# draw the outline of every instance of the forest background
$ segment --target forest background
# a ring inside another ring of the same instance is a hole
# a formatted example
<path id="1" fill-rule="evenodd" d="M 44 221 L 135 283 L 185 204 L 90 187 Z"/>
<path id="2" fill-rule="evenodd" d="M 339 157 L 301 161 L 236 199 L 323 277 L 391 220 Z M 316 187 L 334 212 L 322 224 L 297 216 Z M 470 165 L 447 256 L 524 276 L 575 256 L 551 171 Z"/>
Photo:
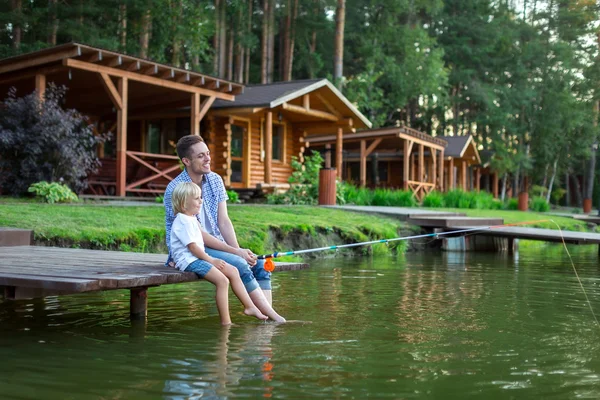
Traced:
<path id="1" fill-rule="evenodd" d="M 482 154 L 493 154 L 491 165 L 502 176 L 502 198 L 510 186 L 514 195 L 523 189 L 524 175 L 539 194 L 564 193 L 564 204 L 581 205 L 583 197 L 600 199 L 596 158 L 598 147 L 598 114 L 600 95 L 600 64 L 598 48 L 600 41 L 600 6 L 593 0 L 185 0 L 5 0 L 0 2 L 0 59 L 67 42 L 74 41 L 158 61 L 247 84 L 328 77 L 377 126 L 406 125 L 435 136 L 472 134 Z"/>

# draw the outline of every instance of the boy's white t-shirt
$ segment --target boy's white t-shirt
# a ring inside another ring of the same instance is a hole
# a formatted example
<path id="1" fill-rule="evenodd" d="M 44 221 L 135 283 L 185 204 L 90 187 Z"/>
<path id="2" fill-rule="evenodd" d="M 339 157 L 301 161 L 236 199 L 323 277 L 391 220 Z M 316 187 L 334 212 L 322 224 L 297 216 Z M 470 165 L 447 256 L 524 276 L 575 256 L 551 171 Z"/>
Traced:
<path id="1" fill-rule="evenodd" d="M 200 224 L 195 216 L 188 216 L 182 213 L 178 213 L 173 223 L 171 230 L 170 244 L 171 254 L 176 264 L 177 269 L 184 271 L 190 264 L 198 259 L 198 258 L 191 253 L 187 246 L 189 243 L 195 243 L 204 251 L 204 244 Z"/>

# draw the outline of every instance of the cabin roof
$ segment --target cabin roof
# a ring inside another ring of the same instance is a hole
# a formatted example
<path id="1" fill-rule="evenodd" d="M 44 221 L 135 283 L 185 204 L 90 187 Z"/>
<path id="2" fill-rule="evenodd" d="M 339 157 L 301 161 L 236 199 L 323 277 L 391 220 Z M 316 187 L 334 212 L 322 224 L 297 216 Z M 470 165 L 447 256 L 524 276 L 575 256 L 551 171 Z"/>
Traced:
<path id="1" fill-rule="evenodd" d="M 141 58 L 114 51 L 73 42 L 7 58 L 0 59 L 0 84 L 13 82 L 37 74 L 54 74 L 71 69 L 76 69 L 94 72 L 105 72 L 109 69 L 116 74 L 140 80 L 153 81 L 156 85 L 157 79 L 162 82 L 162 86 L 204 92 L 206 96 L 214 94 L 219 98 L 230 101 L 235 95 L 243 92 L 244 88 L 241 84 L 146 59 Z"/>
<path id="2" fill-rule="evenodd" d="M 445 157 L 459 158 L 463 158 L 467 157 L 474 158 L 479 163 L 481 163 L 481 159 L 472 136 L 470 135 L 465 135 L 461 136 L 444 136 L 440 138 L 444 139 L 448 144 L 444 153 Z"/>
<path id="3" fill-rule="evenodd" d="M 275 108 L 287 102 L 301 97 L 306 94 L 317 91 L 322 94 L 336 99 L 339 107 L 346 108 L 348 116 L 357 117 L 360 121 L 359 127 L 372 127 L 371 122 L 330 82 L 326 79 L 311 79 L 307 80 L 301 80 L 281 82 L 266 84 L 246 85 L 244 93 L 237 95 L 234 102 L 227 102 L 219 100 L 215 101 L 211 108 L 216 109 L 257 108 L 263 107 L 270 108 Z"/>

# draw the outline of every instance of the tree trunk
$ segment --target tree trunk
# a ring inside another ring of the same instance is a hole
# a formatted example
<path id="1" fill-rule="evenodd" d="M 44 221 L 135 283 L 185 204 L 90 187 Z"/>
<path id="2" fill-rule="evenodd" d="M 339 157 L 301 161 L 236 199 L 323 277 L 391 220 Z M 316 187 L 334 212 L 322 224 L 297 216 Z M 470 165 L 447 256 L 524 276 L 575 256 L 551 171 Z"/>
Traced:
<path id="1" fill-rule="evenodd" d="M 565 198 L 565 204 L 567 207 L 571 206 L 571 195 L 570 184 L 569 177 L 570 179 L 569 172 L 568 170 L 565 174 L 565 191 L 566 189 Z"/>
<path id="2" fill-rule="evenodd" d="M 286 15 L 284 27 L 283 38 L 283 59 L 281 71 L 281 78 L 284 82 L 288 80 L 289 72 L 288 70 L 289 68 L 290 46 L 291 38 L 292 10 L 291 9 L 292 5 L 291 0 L 287 0 L 286 11 Z"/>
<path id="3" fill-rule="evenodd" d="M 546 202 L 550 204 L 550 200 L 554 182 L 557 170 L 557 166 L 558 158 L 554 161 L 552 173 L 546 196 Z"/>
<path id="4" fill-rule="evenodd" d="M 226 1 L 221 1 L 219 13 L 219 31 L 220 29 L 219 38 L 219 72 L 218 76 L 222 78 L 226 75 L 227 59 L 227 29 L 226 8 L 227 4 Z"/>
<path id="5" fill-rule="evenodd" d="M 179 67 L 181 66 L 181 42 L 179 36 L 178 27 L 180 23 L 183 11 L 183 4 L 182 0 L 177 0 L 172 4 L 176 11 L 173 13 L 172 28 L 172 65 Z"/>
<path id="6" fill-rule="evenodd" d="M 267 79 L 268 83 L 272 83 L 274 75 L 274 62 L 275 58 L 274 54 L 275 42 L 275 0 L 271 0 L 269 8 L 269 18 L 268 47 L 268 64 Z"/>
<path id="7" fill-rule="evenodd" d="M 294 0 L 294 3 L 292 21 L 289 48 L 289 53 L 287 69 L 288 75 L 283 79 L 287 81 L 292 81 L 293 68 L 294 50 L 295 44 L 296 22 L 297 17 L 298 13 L 298 8 L 299 2 L 298 0 Z"/>
<path id="8" fill-rule="evenodd" d="M 333 76 L 334 82 L 340 90 L 342 85 L 343 69 L 344 36 L 345 16 L 345 0 L 337 0 L 336 17 L 335 45 L 334 52 L 334 72 Z"/>
<path id="9" fill-rule="evenodd" d="M 12 10 L 16 18 L 12 26 L 12 35 L 13 39 L 12 43 L 13 49 L 18 50 L 20 49 L 22 37 L 22 23 L 21 19 L 23 15 L 22 12 L 22 0 L 12 0 L 11 2 Z"/>
<path id="10" fill-rule="evenodd" d="M 577 176 L 576 175 L 574 180 L 573 178 L 574 186 L 574 192 L 576 204 L 577 207 L 582 207 L 582 189 L 579 180 Z"/>
<path id="11" fill-rule="evenodd" d="M 233 68 L 234 70 L 233 58 L 234 40 L 235 36 L 234 31 L 235 33 L 235 27 L 231 27 L 229 31 L 229 36 L 227 52 L 227 73 L 226 75 L 228 80 L 231 81 L 233 80 Z"/>
<path id="12" fill-rule="evenodd" d="M 507 175 L 507 173 L 504 173 L 502 180 L 501 200 L 503 202 L 504 202 L 506 193 Z"/>
<path id="13" fill-rule="evenodd" d="M 519 169 L 518 167 L 514 176 L 514 183 L 513 198 L 516 198 L 518 195 L 520 191 L 520 166 Z"/>
<path id="14" fill-rule="evenodd" d="M 219 39 L 220 31 L 219 21 L 220 11 L 220 4 L 221 0 L 216 0 L 215 1 L 215 31 L 213 39 L 213 47 L 214 51 L 213 64 L 213 73 L 218 76 L 219 64 L 219 51 L 220 37 Z"/>
<path id="15" fill-rule="evenodd" d="M 245 52 L 245 57 L 244 68 L 245 70 L 243 83 L 248 84 L 249 83 L 250 63 L 250 49 L 246 47 Z M 252 31 L 252 16 L 253 0 L 248 0 L 248 11 L 247 32 L 249 36 Z"/>
<path id="16" fill-rule="evenodd" d="M 119 32 L 121 51 L 126 52 L 127 38 L 127 7 L 126 3 L 122 3 L 119 7 L 119 16 L 120 20 L 119 27 L 120 31 Z"/>
<path id="17" fill-rule="evenodd" d="M 588 164 L 587 183 L 585 198 L 592 199 L 593 195 L 595 175 L 596 159 L 596 153 L 598 145 L 597 139 L 592 147 L 591 157 Z M 597 125 L 598 115 L 600 103 L 597 100 L 594 104 L 594 127 L 597 131 Z"/>
<path id="18" fill-rule="evenodd" d="M 268 68 L 269 28 L 269 18 L 270 0 L 263 0 L 263 19 L 261 49 L 261 83 L 264 84 L 268 82 Z"/>
<path id="19" fill-rule="evenodd" d="M 241 7 L 240 7 L 237 18 L 237 26 L 238 28 L 236 37 L 238 42 L 235 45 L 235 55 L 234 80 L 239 83 L 243 83 L 243 71 L 244 53 L 244 49 L 241 43 L 241 38 L 244 33 L 243 24 L 243 11 Z"/>
<path id="20" fill-rule="evenodd" d="M 150 3 L 148 3 L 147 7 L 142 16 L 141 23 L 140 46 L 139 54 L 140 58 L 148 58 L 149 40 L 150 40 L 152 19 L 151 14 Z"/>
<path id="21" fill-rule="evenodd" d="M 48 0 L 48 8 L 49 14 L 47 43 L 53 46 L 57 44 L 57 36 L 59 21 L 57 13 L 57 0 Z"/>

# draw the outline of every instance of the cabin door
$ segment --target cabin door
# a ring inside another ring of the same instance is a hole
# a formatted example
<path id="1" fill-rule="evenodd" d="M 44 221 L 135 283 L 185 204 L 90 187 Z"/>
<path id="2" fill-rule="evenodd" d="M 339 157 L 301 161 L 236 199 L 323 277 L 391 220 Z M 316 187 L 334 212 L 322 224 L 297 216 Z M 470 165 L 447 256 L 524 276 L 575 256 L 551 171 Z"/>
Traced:
<path id="1" fill-rule="evenodd" d="M 248 138 L 248 133 L 247 124 L 239 122 L 231 125 L 231 144 L 230 148 L 231 152 L 231 165 L 230 163 L 231 172 L 230 179 L 231 187 L 238 188 L 246 188 L 248 184 L 246 181 L 246 175 L 248 155 L 246 146 Z"/>

